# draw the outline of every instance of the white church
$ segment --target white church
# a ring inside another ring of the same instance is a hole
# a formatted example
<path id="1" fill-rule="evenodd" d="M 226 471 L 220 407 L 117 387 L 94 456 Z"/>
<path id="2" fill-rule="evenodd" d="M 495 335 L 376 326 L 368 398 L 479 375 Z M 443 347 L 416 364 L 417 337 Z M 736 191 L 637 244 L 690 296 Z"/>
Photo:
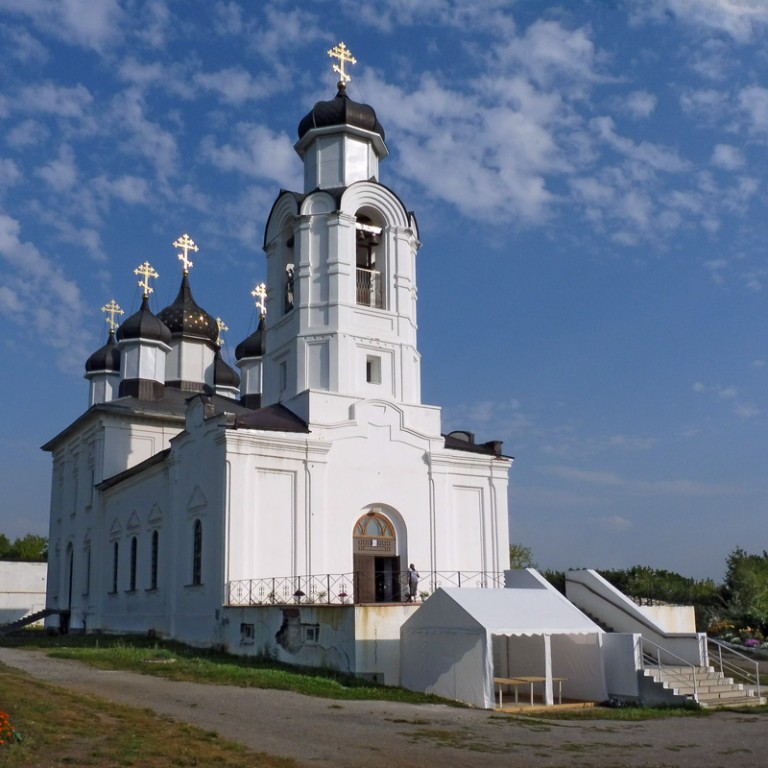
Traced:
<path id="1" fill-rule="evenodd" d="M 154 314 L 149 301 L 157 271 L 146 261 L 134 270 L 144 290 L 140 308 L 118 325 L 122 309 L 113 301 L 101 308 L 109 315 L 110 337 L 85 363 L 89 408 L 43 447 L 53 458 L 46 610 L 46 626 L 65 632 L 139 633 L 302 665 L 326 667 L 491 708 L 522 686 L 540 685 L 546 705 L 562 697 L 600 702 L 608 697 L 648 703 L 762 703 L 759 675 L 745 685 L 724 680 L 722 647 L 715 650 L 722 668 L 715 674 L 706 635 L 697 632 L 692 607 L 638 606 L 591 570 L 566 573 L 566 599 L 533 569 L 509 571 L 508 478 L 511 462 L 498 441 L 476 442 L 471 432 L 442 433 L 439 407 L 422 404 L 417 329 L 416 257 L 420 244 L 415 217 L 379 178 L 379 163 L 388 155 L 384 131 L 373 109 L 348 97 L 345 64 L 354 61 L 343 43 L 330 51 L 341 79 L 335 99 L 318 102 L 299 123 L 296 150 L 304 165 L 304 191 L 280 191 L 268 218 L 264 241 L 268 281 L 253 291 L 261 314 L 257 329 L 236 347 L 237 373 L 220 354 L 222 324 L 193 299 L 190 274 L 198 247 L 186 233 L 173 242 L 183 271 L 174 303 Z M 407 582 L 411 563 L 421 574 L 414 595 Z M 613 628 L 607 632 L 578 608 Z"/>
<path id="2" fill-rule="evenodd" d="M 179 294 L 171 305 L 153 314 L 149 304 L 155 270 L 147 261 L 136 270 L 145 292 L 141 307 L 117 326 L 117 304 L 104 307 L 113 322 L 108 342 L 85 362 L 90 391 L 88 409 L 43 447 L 53 458 L 47 608 L 61 612 L 47 621 L 70 631 L 147 633 L 241 653 L 265 653 L 293 663 L 322 664 L 396 683 L 400 626 L 437 587 L 499 587 L 508 564 L 508 475 L 511 463 L 498 441 L 479 443 L 469 432 L 442 433 L 440 408 L 421 403 L 421 362 L 417 342 L 417 255 L 420 245 L 416 219 L 394 192 L 379 181 L 379 163 L 388 155 L 384 131 L 372 107 L 353 101 L 346 90 L 348 50 L 342 45 L 329 52 L 339 58 L 341 80 L 335 98 L 317 103 L 299 124 L 295 148 L 304 165 L 304 190 L 280 192 L 269 215 L 264 240 L 268 272 L 257 330 L 236 347 L 238 374 L 220 357 L 218 320 L 195 303 L 191 290 L 194 243 L 186 234 L 175 242 L 182 270 Z M 405 572 L 412 562 L 421 575 L 415 602 L 409 602 Z"/>

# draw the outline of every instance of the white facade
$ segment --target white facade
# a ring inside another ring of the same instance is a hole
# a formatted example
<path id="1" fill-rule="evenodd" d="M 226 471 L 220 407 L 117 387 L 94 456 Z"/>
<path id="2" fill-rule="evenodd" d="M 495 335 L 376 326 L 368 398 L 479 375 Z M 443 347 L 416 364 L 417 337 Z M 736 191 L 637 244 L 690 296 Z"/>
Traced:
<path id="1" fill-rule="evenodd" d="M 439 407 L 421 404 L 421 362 L 417 345 L 416 222 L 394 193 L 378 182 L 378 161 L 386 155 L 382 134 L 341 123 L 308 129 L 296 146 L 306 165 L 304 193 L 281 192 L 269 217 L 265 239 L 268 293 L 264 357 L 240 361 L 242 403 L 216 395 L 207 360 L 199 360 L 200 341 L 175 335 L 171 354 L 162 342 L 122 342 L 122 378 L 152 381 L 152 386 L 132 390 L 152 399 L 106 396 L 45 447 L 54 455 L 48 607 L 71 611 L 72 629 L 153 632 L 193 643 L 223 645 L 247 654 L 271 648 L 284 660 L 325 663 L 335 655 L 317 641 L 318 631 L 338 638 L 338 667 L 373 675 L 370 638 L 380 638 L 389 683 L 397 663 L 397 630 L 413 608 L 403 606 L 402 575 L 410 562 L 417 563 L 427 593 L 443 579 L 460 578 L 484 585 L 508 565 L 507 483 L 510 464 L 497 443 L 476 444 L 469 434 L 442 436 Z M 177 380 L 201 380 L 199 394 L 177 388 Z M 260 390 L 260 409 L 244 404 Z M 194 362 L 199 375 L 182 370 L 186 359 Z M 322 617 L 303 622 L 300 614 Z M 380 618 L 387 604 L 394 612 Z M 380 604 L 366 613 L 363 604 Z"/>

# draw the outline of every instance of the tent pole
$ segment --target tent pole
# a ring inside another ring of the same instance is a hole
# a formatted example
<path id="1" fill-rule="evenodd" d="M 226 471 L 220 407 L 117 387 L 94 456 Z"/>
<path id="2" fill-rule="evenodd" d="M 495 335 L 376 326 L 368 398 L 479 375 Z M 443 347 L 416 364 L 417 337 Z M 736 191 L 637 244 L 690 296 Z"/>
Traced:
<path id="1" fill-rule="evenodd" d="M 554 705 L 552 673 L 551 634 L 544 634 L 544 641 L 545 667 L 545 674 L 546 678 L 545 685 L 545 705 L 550 706 Z"/>

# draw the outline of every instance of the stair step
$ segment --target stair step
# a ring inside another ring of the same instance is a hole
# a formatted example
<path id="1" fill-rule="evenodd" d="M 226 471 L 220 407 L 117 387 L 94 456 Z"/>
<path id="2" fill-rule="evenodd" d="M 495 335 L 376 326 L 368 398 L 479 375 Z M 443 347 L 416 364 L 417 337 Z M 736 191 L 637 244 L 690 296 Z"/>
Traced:
<path id="1" fill-rule="evenodd" d="M 712 708 L 723 707 L 760 706 L 765 705 L 767 701 L 765 697 L 749 696 L 726 699 L 702 700 L 698 702 L 701 707 L 709 709 Z"/>

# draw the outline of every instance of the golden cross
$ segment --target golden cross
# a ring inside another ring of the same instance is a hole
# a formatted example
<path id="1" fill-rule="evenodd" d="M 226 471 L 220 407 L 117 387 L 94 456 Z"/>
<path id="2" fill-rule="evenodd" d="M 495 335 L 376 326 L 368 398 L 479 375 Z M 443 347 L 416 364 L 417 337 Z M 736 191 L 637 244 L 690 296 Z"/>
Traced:
<path id="1" fill-rule="evenodd" d="M 109 303 L 102 307 L 101 311 L 109 315 L 105 320 L 109 325 L 112 332 L 119 324 L 115 319 L 115 315 L 123 315 L 124 312 L 113 298 Z"/>
<path id="2" fill-rule="evenodd" d="M 345 65 L 348 61 L 351 64 L 357 64 L 356 60 L 342 41 L 340 44 L 329 50 L 328 55 L 332 58 L 337 58 L 339 61 L 339 65 L 333 64 L 333 70 L 339 74 L 340 78 L 340 84 L 345 85 L 352 78 L 345 70 Z"/>
<path id="3" fill-rule="evenodd" d="M 173 242 L 173 246 L 181 249 L 184 252 L 178 254 L 178 258 L 183 264 L 183 269 L 185 274 L 188 274 L 189 269 L 193 266 L 193 262 L 189 259 L 188 254 L 189 250 L 196 252 L 200 251 L 198 247 L 192 239 L 185 233 L 179 238 Z"/>
<path id="4" fill-rule="evenodd" d="M 230 330 L 228 327 L 220 317 L 217 317 L 216 319 L 218 331 L 218 334 L 216 342 L 219 347 L 223 346 L 224 342 L 223 335 L 222 337 L 223 332 Z"/>
<path id="5" fill-rule="evenodd" d="M 159 277 L 159 275 L 154 268 L 153 269 L 147 260 L 144 263 L 134 270 L 134 274 L 138 275 L 142 275 L 143 279 L 139 281 L 138 285 L 144 289 L 144 296 L 148 297 L 153 291 L 149 284 L 150 278 L 155 279 Z"/>
<path id="6" fill-rule="evenodd" d="M 266 315 L 266 305 L 265 303 L 267 295 L 266 285 L 262 282 L 255 287 L 251 292 L 251 295 L 257 299 L 255 303 L 260 312 L 260 316 L 265 317 Z"/>

